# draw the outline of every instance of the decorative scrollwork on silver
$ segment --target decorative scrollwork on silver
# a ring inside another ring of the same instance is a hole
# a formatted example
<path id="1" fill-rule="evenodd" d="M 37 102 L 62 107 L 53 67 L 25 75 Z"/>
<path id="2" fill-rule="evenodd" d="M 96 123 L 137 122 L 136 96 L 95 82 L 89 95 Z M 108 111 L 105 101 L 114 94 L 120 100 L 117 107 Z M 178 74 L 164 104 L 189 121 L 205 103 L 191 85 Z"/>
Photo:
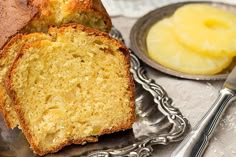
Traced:
<path id="1" fill-rule="evenodd" d="M 184 134 L 188 128 L 188 123 L 187 119 L 183 116 L 179 110 L 179 109 L 175 108 L 172 103 L 173 103 L 172 99 L 170 98 L 164 89 L 164 88 L 159 85 L 153 80 L 149 78 L 145 75 L 145 70 L 142 66 L 139 60 L 134 54 L 131 49 L 131 72 L 133 75 L 134 80 L 140 84 L 147 91 L 153 96 L 154 101 L 156 104 L 158 108 L 164 115 L 168 117 L 169 121 L 175 126 L 173 126 L 174 130 L 165 135 L 161 135 L 162 137 L 166 137 L 166 141 L 162 144 L 169 144 L 167 143 L 178 141 L 182 139 Z M 153 111 L 152 113 L 147 116 L 154 116 L 151 114 L 155 114 Z M 145 105 L 149 105 L 147 104 L 142 104 Z"/>
<path id="2" fill-rule="evenodd" d="M 88 157 L 147 157 L 151 155 L 153 151 L 152 147 L 150 146 L 157 142 L 156 139 L 148 138 L 146 138 L 146 139 L 140 142 L 136 143 L 133 144 L 123 148 L 117 149 L 111 149 L 103 151 L 99 151 L 91 153 Z M 158 139 L 160 141 L 163 139 Z M 104 156 L 101 156 L 102 155 Z"/>
<path id="3" fill-rule="evenodd" d="M 155 126 L 157 122 L 150 119 L 155 119 L 156 110 L 158 110 L 168 118 L 169 121 L 172 125 L 172 129 L 167 133 L 160 134 L 158 135 L 152 134 L 152 136 L 148 136 L 144 138 L 144 139 L 125 147 L 116 149 L 112 149 L 97 151 L 90 153 L 87 157 L 147 157 L 152 155 L 153 150 L 152 145 L 163 144 L 165 145 L 171 142 L 174 142 L 182 140 L 188 128 L 189 124 L 187 120 L 181 113 L 178 109 L 173 106 L 173 102 L 171 98 L 167 94 L 165 90 L 153 80 L 149 78 L 145 73 L 145 69 L 143 68 L 141 63 L 134 53 L 130 48 L 131 60 L 131 68 L 130 70 L 136 83 L 140 86 L 147 92 L 152 95 L 154 104 L 148 104 L 142 103 L 138 105 L 144 105 L 139 108 L 145 107 L 145 105 L 154 105 L 150 106 L 151 110 L 144 110 L 139 113 L 143 119 L 145 117 L 148 121 L 148 125 Z M 113 27 L 110 33 L 110 36 L 124 42 L 124 40 L 121 34 L 118 30 Z"/>

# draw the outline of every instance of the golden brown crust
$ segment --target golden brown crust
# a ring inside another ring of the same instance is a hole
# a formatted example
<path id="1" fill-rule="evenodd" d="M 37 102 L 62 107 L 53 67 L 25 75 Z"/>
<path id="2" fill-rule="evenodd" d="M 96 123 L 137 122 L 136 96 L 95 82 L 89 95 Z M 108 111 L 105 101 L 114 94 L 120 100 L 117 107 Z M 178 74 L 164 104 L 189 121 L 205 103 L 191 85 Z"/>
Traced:
<path id="1" fill-rule="evenodd" d="M 16 119 L 17 119 L 16 114 L 14 108 L 12 108 L 13 110 L 9 112 L 7 109 L 6 103 L 4 97 L 6 93 L 7 95 L 5 87 L 2 85 L 0 85 L 0 105 L 2 114 L 5 122 L 8 128 L 14 128 L 16 126 L 17 120 L 13 120 Z M 3 47 L 5 48 L 1 51 L 0 58 L 0 65 L 4 64 L 2 63 L 7 56 L 8 49 L 16 42 L 22 38 L 22 34 L 17 34 Z M 5 78 L 0 78 L 3 79 Z M 14 121 L 16 122 L 13 122 Z"/>
<path id="2" fill-rule="evenodd" d="M 56 29 L 57 29 L 58 32 L 64 32 L 66 29 L 71 27 L 71 28 L 80 30 L 85 32 L 89 34 L 87 35 L 93 35 L 103 37 L 105 38 L 114 44 L 123 52 L 126 57 L 127 60 L 131 59 L 130 58 L 130 54 L 129 51 L 122 42 L 111 37 L 110 37 L 108 33 L 104 32 L 102 32 L 98 30 L 91 28 L 78 24 L 65 24 L 61 26 L 51 26 L 48 31 L 48 34 L 52 35 L 53 34 L 53 30 Z M 128 64 L 130 64 L 129 61 L 128 62 Z"/>
<path id="3" fill-rule="evenodd" d="M 1 60 L 4 56 L 5 58 L 7 54 L 7 51 L 11 45 L 12 46 L 17 40 L 21 39 L 21 38 L 23 34 L 19 33 L 15 35 L 7 42 L 7 44 L 3 47 L 5 48 L 1 51 L 0 58 Z"/>
<path id="4" fill-rule="evenodd" d="M 48 151 L 41 151 L 37 146 L 37 145 L 33 139 L 25 120 L 19 99 L 16 94 L 16 93 L 13 88 L 12 81 L 12 76 L 15 72 L 15 70 L 18 64 L 20 59 L 24 53 L 24 49 L 28 47 L 32 46 L 32 43 L 28 45 L 24 46 L 21 51 L 17 56 L 13 64 L 9 70 L 6 76 L 5 81 L 6 86 L 8 89 L 16 105 L 14 106 L 18 115 L 22 129 L 33 150 L 38 154 L 42 156 L 48 153 L 51 153 L 56 152 L 62 148 L 67 145 L 74 144 L 82 144 L 86 142 L 96 142 L 98 138 L 92 137 L 88 137 L 86 138 L 69 140 L 62 143 L 56 147 Z M 73 24 L 69 24 L 60 28 L 53 27 L 49 29 L 49 34 L 54 34 L 54 29 L 58 29 L 57 32 L 59 33 L 63 33 L 66 29 L 71 28 L 80 30 L 86 32 L 91 35 L 99 36 L 109 41 L 118 47 L 121 52 L 125 55 L 126 64 L 127 68 L 127 74 L 130 84 L 130 96 L 131 94 L 130 101 L 131 99 L 130 107 L 132 110 L 130 114 L 132 114 L 132 116 L 129 121 L 128 121 L 124 124 L 119 125 L 121 126 L 114 127 L 110 129 L 106 129 L 101 132 L 99 136 L 105 134 L 107 134 L 123 130 L 131 129 L 132 125 L 136 118 L 135 116 L 134 97 L 134 83 L 129 71 L 130 65 L 130 59 L 129 61 L 130 55 L 128 49 L 121 42 L 116 40 L 112 38 L 106 33 L 98 31 L 94 29 L 90 28 L 80 25 Z M 33 43 L 33 44 L 37 45 L 39 41 L 37 41 Z"/>

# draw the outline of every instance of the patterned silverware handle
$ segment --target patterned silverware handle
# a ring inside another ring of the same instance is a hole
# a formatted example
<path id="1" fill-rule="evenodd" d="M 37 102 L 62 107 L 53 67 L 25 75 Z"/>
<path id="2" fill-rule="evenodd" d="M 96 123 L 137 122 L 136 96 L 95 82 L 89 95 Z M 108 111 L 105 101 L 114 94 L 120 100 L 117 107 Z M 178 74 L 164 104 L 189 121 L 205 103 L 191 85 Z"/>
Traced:
<path id="1" fill-rule="evenodd" d="M 219 122 L 222 115 L 229 104 L 229 102 L 233 100 L 232 98 L 235 98 L 235 93 L 232 91 L 228 89 L 225 88 L 221 90 L 219 95 L 217 99 L 213 105 L 205 115 L 201 121 L 199 123 L 187 136 L 177 148 L 171 155 L 171 157 L 201 157 L 203 154 L 214 131 L 214 130 Z"/>

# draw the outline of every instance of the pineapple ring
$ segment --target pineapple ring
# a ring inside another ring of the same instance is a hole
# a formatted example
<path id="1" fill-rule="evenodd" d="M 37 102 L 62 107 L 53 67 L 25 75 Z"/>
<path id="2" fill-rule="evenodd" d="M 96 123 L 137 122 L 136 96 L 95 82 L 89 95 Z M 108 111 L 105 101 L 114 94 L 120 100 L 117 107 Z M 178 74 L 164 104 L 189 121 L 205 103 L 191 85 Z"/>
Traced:
<path id="1" fill-rule="evenodd" d="M 182 7 L 176 10 L 173 17 L 173 21 L 175 25 L 175 31 L 180 42 L 193 50 L 201 52 L 206 55 L 213 56 L 226 56 L 224 55 L 232 56 L 236 56 L 236 15 L 227 11 L 209 5 L 201 4 L 190 4 Z"/>
<path id="2" fill-rule="evenodd" d="M 232 59 L 233 58 L 225 56 L 223 57 L 210 57 L 194 52 L 181 44 L 176 39 L 175 32 L 174 34 L 173 27 L 174 25 L 170 19 L 164 19 L 152 26 L 148 33 L 147 38 L 147 44 L 148 54 L 150 58 L 164 66 L 177 71 L 190 74 L 215 74 L 221 71 L 225 68 L 231 63 Z"/>

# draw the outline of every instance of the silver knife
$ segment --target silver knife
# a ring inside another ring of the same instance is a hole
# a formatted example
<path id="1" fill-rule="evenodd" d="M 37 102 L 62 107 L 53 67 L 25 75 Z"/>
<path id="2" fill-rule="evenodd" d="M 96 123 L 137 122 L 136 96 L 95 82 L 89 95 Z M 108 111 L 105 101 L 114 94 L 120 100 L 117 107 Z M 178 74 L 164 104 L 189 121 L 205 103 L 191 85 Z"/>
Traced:
<path id="1" fill-rule="evenodd" d="M 229 75 L 224 84 L 222 89 L 220 90 L 218 98 L 216 100 L 212 106 L 202 119 L 200 121 L 196 127 L 191 131 L 171 155 L 171 157 L 201 157 L 206 149 L 210 139 L 212 137 L 213 133 L 223 114 L 227 107 L 236 97 L 236 66 Z"/>

